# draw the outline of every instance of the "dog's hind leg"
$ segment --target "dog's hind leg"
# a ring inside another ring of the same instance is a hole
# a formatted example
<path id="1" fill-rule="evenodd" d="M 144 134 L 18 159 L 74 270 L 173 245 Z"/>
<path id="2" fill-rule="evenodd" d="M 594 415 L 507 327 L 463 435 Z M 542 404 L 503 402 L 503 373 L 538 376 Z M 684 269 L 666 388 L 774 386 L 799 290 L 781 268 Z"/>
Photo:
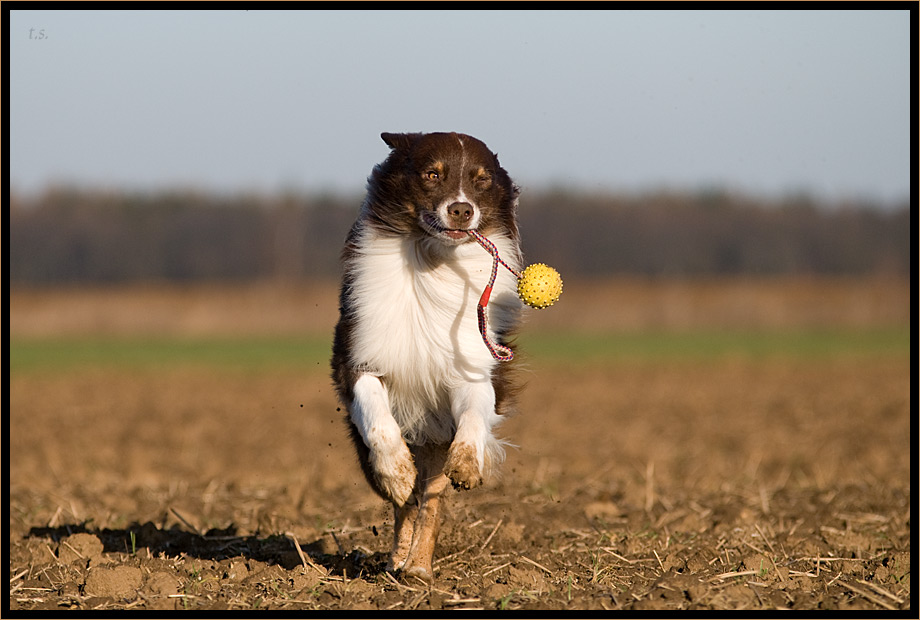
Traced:
<path id="1" fill-rule="evenodd" d="M 426 445 L 413 448 L 418 475 L 416 490 L 417 505 L 406 505 L 396 508 L 396 530 L 393 555 L 390 561 L 394 568 L 401 568 L 404 575 L 416 577 L 429 583 L 433 581 L 432 559 L 440 525 L 440 510 L 441 494 L 449 486 L 449 480 L 443 471 L 447 455 L 447 445 Z M 408 545 L 404 560 L 400 557 Z"/>
<path id="2" fill-rule="evenodd" d="M 409 556 L 417 517 L 419 513 L 419 506 L 414 496 L 402 506 L 394 505 L 395 522 L 394 527 L 394 543 L 386 570 L 391 572 L 403 569 Z"/>

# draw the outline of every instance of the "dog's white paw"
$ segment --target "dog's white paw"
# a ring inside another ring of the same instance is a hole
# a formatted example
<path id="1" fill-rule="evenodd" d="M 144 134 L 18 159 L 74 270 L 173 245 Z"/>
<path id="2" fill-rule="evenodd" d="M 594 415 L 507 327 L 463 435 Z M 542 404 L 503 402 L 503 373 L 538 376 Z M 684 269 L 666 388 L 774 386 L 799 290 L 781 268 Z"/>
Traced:
<path id="1" fill-rule="evenodd" d="M 370 462 L 380 489 L 386 496 L 398 506 L 404 505 L 409 499 L 414 488 L 417 472 L 410 451 L 404 442 L 400 439 L 396 442 L 372 447 L 370 451 Z"/>

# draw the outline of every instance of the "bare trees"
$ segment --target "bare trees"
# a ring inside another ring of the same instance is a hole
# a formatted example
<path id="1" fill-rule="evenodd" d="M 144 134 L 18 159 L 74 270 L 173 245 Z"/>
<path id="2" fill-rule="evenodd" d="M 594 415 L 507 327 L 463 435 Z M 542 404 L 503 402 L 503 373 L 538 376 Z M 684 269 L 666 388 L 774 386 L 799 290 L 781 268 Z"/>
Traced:
<path id="1" fill-rule="evenodd" d="M 658 193 L 637 196 L 597 195 L 561 191 L 525 194 L 521 198 L 520 221 L 526 256 L 552 264 L 569 277 L 620 274 L 675 276 L 742 274 L 910 274 L 910 208 L 906 203 L 897 209 L 855 204 L 817 206 L 802 198 L 768 201 L 713 191 L 694 194 Z M 217 196 L 192 192 L 120 193 L 58 189 L 30 198 L 11 195 L 8 231 L 8 272 L 11 282 L 40 284 L 145 280 L 236 280 L 324 278 L 337 276 L 340 247 L 359 206 L 361 197 L 282 195 Z"/>

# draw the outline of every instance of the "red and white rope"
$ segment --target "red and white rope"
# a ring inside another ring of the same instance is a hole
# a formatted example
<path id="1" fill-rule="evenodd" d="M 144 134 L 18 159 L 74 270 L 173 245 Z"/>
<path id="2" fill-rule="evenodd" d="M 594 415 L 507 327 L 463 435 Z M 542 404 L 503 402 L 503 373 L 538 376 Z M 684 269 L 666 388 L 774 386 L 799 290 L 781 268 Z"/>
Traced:
<path id="1" fill-rule="evenodd" d="M 500 263 L 519 279 L 522 275 L 500 258 L 497 248 L 492 242 L 475 230 L 468 230 L 468 234 L 474 238 L 482 247 L 492 255 L 493 261 L 490 279 L 482 294 L 477 306 L 478 324 L 484 342 L 494 358 L 501 362 L 511 361 L 515 355 L 509 347 L 493 342 L 488 333 L 488 321 L 486 309 L 497 275 L 498 264 Z"/>

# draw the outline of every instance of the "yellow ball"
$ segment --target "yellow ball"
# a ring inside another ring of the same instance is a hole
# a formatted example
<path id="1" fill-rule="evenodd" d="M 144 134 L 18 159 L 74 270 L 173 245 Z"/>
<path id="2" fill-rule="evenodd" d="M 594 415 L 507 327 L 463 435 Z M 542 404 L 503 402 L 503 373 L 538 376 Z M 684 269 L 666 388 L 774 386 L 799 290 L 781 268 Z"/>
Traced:
<path id="1" fill-rule="evenodd" d="M 535 263 L 524 269 L 518 282 L 518 295 L 524 303 L 538 309 L 542 309 L 552 305 L 561 295 L 563 284 L 560 274 L 554 269 L 542 263 Z"/>

